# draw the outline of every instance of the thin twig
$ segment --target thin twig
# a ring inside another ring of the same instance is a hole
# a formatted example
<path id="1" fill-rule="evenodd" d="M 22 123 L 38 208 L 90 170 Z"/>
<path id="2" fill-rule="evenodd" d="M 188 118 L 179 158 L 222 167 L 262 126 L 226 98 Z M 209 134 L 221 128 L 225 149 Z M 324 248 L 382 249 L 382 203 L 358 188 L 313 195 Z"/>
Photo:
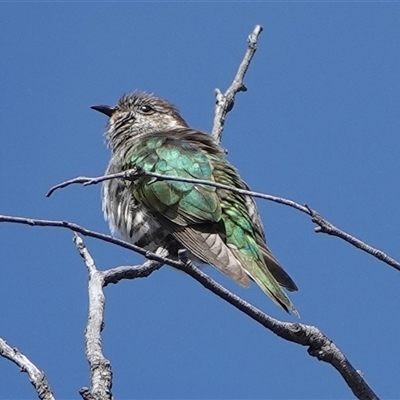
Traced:
<path id="1" fill-rule="evenodd" d="M 244 57 L 239 67 L 233 82 L 224 94 L 217 88 L 215 91 L 216 100 L 214 121 L 211 135 L 218 143 L 221 141 L 225 120 L 227 113 L 231 111 L 234 105 L 235 97 L 238 92 L 245 91 L 247 90 L 243 82 L 246 73 L 249 67 L 251 61 L 257 49 L 257 41 L 259 36 L 263 29 L 260 25 L 256 25 L 252 32 L 248 37 L 248 46 Z"/>
<path id="2" fill-rule="evenodd" d="M 65 181 L 50 188 L 46 196 L 49 197 L 57 190 L 73 184 L 82 184 L 86 186 L 100 183 L 104 181 L 115 179 L 119 179 L 135 181 L 136 180 L 143 176 L 156 178 L 160 180 L 166 180 L 184 182 L 196 184 L 201 184 L 231 191 L 237 193 L 267 200 L 272 201 L 289 206 L 309 215 L 311 214 L 308 208 L 288 199 L 253 191 L 242 189 L 219 183 L 211 181 L 192 178 L 187 178 L 160 174 L 153 172 L 148 172 L 136 167 L 135 168 L 118 173 L 95 177 L 86 177 L 82 176 Z"/>
<path id="3" fill-rule="evenodd" d="M 35 389 L 39 399 L 44 400 L 54 400 L 55 398 L 52 392 L 48 382 L 43 372 L 38 369 L 31 361 L 16 348 L 13 348 L 8 345 L 4 339 L 0 338 L 0 356 L 4 357 L 16 364 L 22 372 L 26 372 L 32 385 L 33 385 Z"/>
<path id="4" fill-rule="evenodd" d="M 84 236 L 91 237 L 110 243 L 114 244 L 126 249 L 134 251 L 137 253 L 142 255 L 150 260 L 153 260 L 163 264 L 166 264 L 179 269 L 183 264 L 179 261 L 172 260 L 165 257 L 160 253 L 152 253 L 140 247 L 108 235 L 97 232 L 83 227 L 77 224 L 66 221 L 45 220 L 39 219 L 19 217 L 0 215 L 0 223 L 4 222 L 22 224 L 31 226 L 50 227 L 63 228 L 80 234 Z"/>
<path id="5" fill-rule="evenodd" d="M 82 239 L 74 232 L 74 241 L 79 253 L 83 259 L 87 268 L 89 276 L 88 288 L 89 300 L 89 312 L 87 325 L 85 331 L 85 348 L 86 356 L 90 366 L 91 376 L 91 389 L 85 387 L 80 390 L 80 394 L 84 400 L 112 400 L 111 388 L 112 384 L 112 373 L 110 361 L 105 358 L 102 351 L 101 337 L 100 333 L 103 327 L 104 321 L 104 309 L 105 297 L 103 291 L 104 281 L 104 277 L 103 273 L 97 270 L 93 259 L 86 248 Z"/>
<path id="6" fill-rule="evenodd" d="M 86 186 L 113 179 L 135 180 L 143 176 L 152 177 L 162 180 L 167 180 L 178 181 L 211 186 L 241 194 L 274 202 L 288 206 L 297 210 L 311 217 L 312 222 L 318 225 L 315 229 L 315 233 L 325 233 L 339 238 L 345 241 L 359 249 L 373 256 L 383 262 L 400 271 L 400 263 L 382 251 L 371 246 L 351 235 L 341 230 L 324 218 L 316 211 L 311 208 L 306 204 L 304 206 L 294 201 L 280 197 L 253 191 L 241 189 L 212 181 L 158 174 L 153 172 L 148 172 L 138 167 L 119 173 L 96 177 L 85 177 L 83 176 L 68 180 L 52 187 L 46 195 L 49 196 L 58 189 L 63 188 L 76 183 Z"/>

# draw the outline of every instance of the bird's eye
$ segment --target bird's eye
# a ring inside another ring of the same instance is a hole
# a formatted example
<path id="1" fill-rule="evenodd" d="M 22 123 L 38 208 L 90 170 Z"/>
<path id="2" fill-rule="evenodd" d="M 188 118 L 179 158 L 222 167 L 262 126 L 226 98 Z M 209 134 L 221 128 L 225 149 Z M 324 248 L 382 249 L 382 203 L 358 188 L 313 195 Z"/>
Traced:
<path id="1" fill-rule="evenodd" d="M 153 112 L 154 111 L 153 108 L 148 105 L 142 105 L 141 107 L 140 105 L 140 110 L 142 113 L 149 114 Z"/>

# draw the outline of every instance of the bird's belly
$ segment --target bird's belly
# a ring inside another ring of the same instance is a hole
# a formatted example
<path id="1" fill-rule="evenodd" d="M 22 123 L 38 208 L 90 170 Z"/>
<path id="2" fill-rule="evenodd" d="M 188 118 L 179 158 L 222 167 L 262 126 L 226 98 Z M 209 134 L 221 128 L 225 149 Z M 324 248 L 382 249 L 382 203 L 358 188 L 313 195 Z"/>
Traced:
<path id="1" fill-rule="evenodd" d="M 129 208 L 124 214 L 125 214 L 121 222 L 118 217 L 114 218 L 113 225 L 116 226 L 119 233 L 124 240 L 150 251 L 154 251 L 159 247 L 165 245 L 165 241 L 168 234 L 152 216 L 148 214 L 146 210 L 141 205 Z M 119 225 L 114 224 L 118 221 L 120 221 Z"/>
<path id="2" fill-rule="evenodd" d="M 119 226 L 119 232 L 124 239 L 124 240 L 129 241 L 136 244 L 138 242 L 147 235 L 151 235 L 159 228 L 155 222 L 151 220 L 151 219 L 142 208 L 138 206 L 129 211 L 129 215 L 125 216 Z"/>
<path id="3" fill-rule="evenodd" d="M 125 186 L 115 181 L 106 181 L 103 187 L 103 210 L 105 218 L 108 222 L 111 230 L 113 234 L 118 233 L 123 240 L 136 245 L 149 251 L 154 252 L 161 247 L 167 250 L 170 258 L 178 259 L 178 250 L 184 247 L 175 240 L 169 231 L 164 228 L 150 212 L 135 199 L 131 191 Z M 188 251 L 187 256 L 197 263 L 201 261 Z"/>
<path id="4" fill-rule="evenodd" d="M 113 181 L 109 181 L 104 184 L 103 189 L 103 210 L 106 220 L 108 220 L 111 231 L 120 235 L 122 239 L 150 251 L 154 251 L 159 247 L 163 245 L 163 242 L 168 234 L 147 210 L 136 200 L 129 189 L 124 185 L 119 182 Z"/>

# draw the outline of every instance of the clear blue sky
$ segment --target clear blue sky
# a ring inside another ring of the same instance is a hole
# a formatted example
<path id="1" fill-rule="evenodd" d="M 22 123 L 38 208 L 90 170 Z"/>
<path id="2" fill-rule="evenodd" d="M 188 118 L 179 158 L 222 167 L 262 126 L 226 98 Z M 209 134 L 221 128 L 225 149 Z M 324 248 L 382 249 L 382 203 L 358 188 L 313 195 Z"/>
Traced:
<path id="1" fill-rule="evenodd" d="M 257 53 L 245 81 L 249 91 L 238 95 L 234 110 L 229 114 L 223 139 L 230 158 L 254 190 L 287 197 L 314 207 L 334 224 L 400 259 L 399 167 L 400 131 L 400 5 L 396 3 L 146 3 L 0 3 L 0 90 L 1 135 L 0 154 L 0 213 L 18 216 L 68 220 L 108 234 L 101 211 L 99 186 L 66 188 L 45 199 L 49 186 L 78 175 L 101 176 L 110 158 L 102 137 L 107 118 L 89 109 L 92 104 L 114 104 L 123 93 L 137 89 L 151 91 L 174 102 L 191 126 L 208 132 L 212 126 L 215 88 L 227 89 L 246 48 L 246 38 L 257 22 L 264 27 Z M 106 288 L 106 323 L 103 335 L 104 352 L 113 364 L 115 398 L 349 398 L 352 394 L 334 369 L 308 356 L 306 348 L 283 341 L 206 290 L 188 276 L 166 267 L 146 279 L 124 282 Z M 301 322 L 319 326 L 339 347 L 383 399 L 399 397 L 400 273 L 336 238 L 314 233 L 309 218 L 278 203 L 258 202 L 271 248 L 301 289 L 291 297 L 302 316 Z M 79 387 L 89 384 L 83 334 L 87 313 L 87 274 L 67 230 L 1 224 L 0 229 L 0 336 L 22 351 L 45 372 L 58 398 L 77 398 Z M 26 376 L 7 360 L 0 359 L 0 399 L 31 398 L 35 396 Z M 88 238 L 86 243 L 100 269 L 142 262 L 140 255 Z M 221 283 L 271 315 L 284 320 L 297 320 L 281 311 L 255 285 L 245 291 L 209 267 L 208 272 Z"/>

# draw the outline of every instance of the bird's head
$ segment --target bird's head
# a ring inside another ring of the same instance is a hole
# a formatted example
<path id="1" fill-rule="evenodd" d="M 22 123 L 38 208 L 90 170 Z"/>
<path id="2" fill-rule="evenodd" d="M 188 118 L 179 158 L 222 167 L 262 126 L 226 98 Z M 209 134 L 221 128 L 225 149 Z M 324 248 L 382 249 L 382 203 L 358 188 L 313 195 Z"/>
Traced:
<path id="1" fill-rule="evenodd" d="M 116 106 L 97 105 L 90 107 L 108 116 L 109 120 L 105 135 L 107 143 L 114 150 L 120 145 L 139 136 L 188 126 L 177 110 L 172 104 L 167 101 L 148 93 L 135 92 L 121 97 Z"/>

